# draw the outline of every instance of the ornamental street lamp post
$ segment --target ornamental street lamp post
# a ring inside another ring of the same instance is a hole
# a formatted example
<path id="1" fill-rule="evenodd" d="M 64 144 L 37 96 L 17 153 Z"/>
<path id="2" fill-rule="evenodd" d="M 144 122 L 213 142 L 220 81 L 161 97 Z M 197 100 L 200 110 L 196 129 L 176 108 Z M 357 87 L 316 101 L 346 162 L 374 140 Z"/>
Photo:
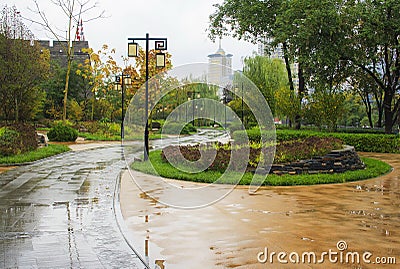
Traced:
<path id="1" fill-rule="evenodd" d="M 224 95 L 224 101 L 225 105 L 224 107 L 225 107 L 224 112 L 225 116 L 224 114 L 225 128 L 224 126 L 225 130 L 227 127 L 227 97 L 228 96 Z"/>
<path id="2" fill-rule="evenodd" d="M 138 57 L 138 44 L 134 41 L 145 41 L 145 56 L 146 66 L 145 71 L 146 71 L 145 94 L 145 119 L 146 121 L 144 135 L 144 161 L 148 161 L 149 147 L 149 128 L 148 124 L 149 106 L 148 102 L 149 92 L 148 86 L 149 74 L 149 41 L 155 41 L 155 49 L 160 51 L 156 55 L 156 67 L 161 68 L 165 67 L 165 61 L 166 63 L 165 54 L 161 51 L 167 49 L 167 38 L 150 38 L 147 32 L 145 38 L 128 38 L 129 41 L 131 41 L 128 45 L 128 57 Z"/>
<path id="3" fill-rule="evenodd" d="M 184 106 L 186 107 L 186 122 L 188 122 L 188 109 L 189 105 Z M 189 103 L 191 99 L 191 98 L 189 96 L 187 99 Z"/>
<path id="4" fill-rule="evenodd" d="M 192 116 L 192 121 L 193 121 L 192 125 L 195 126 L 195 89 L 192 95 L 193 100 L 192 105 L 192 111 L 193 109 L 192 113 L 193 111 Z"/>
<path id="5" fill-rule="evenodd" d="M 241 119 L 243 126 L 244 124 L 244 99 L 243 101 L 244 95 L 244 86 L 242 81 L 242 91 L 241 106 Z"/>
<path id="6" fill-rule="evenodd" d="M 200 104 L 200 100 L 197 100 L 196 110 L 198 111 L 200 110 L 201 112 L 200 106 L 201 108 Z M 201 120 L 200 122 L 200 117 L 197 119 L 198 128 L 199 126 L 200 128 L 200 124 Z M 197 99 L 200 99 L 201 96 L 200 93 L 197 93 Z M 201 113 L 198 112 L 199 116 L 202 116 L 201 115 Z"/>
<path id="7" fill-rule="evenodd" d="M 121 131 L 121 139 L 124 139 L 124 115 L 125 89 L 126 85 L 130 85 L 131 83 L 131 78 L 129 75 L 125 74 L 122 71 L 122 73 L 119 77 L 117 74 L 116 79 L 116 87 L 118 90 L 118 86 L 121 85 L 121 108 L 122 112 Z"/>

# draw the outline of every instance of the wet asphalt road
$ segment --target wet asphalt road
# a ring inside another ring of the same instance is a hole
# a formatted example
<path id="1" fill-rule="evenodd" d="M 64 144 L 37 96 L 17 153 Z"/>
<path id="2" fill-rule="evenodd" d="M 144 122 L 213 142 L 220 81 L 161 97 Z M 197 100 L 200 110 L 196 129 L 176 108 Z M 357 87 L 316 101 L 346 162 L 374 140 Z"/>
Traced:
<path id="1" fill-rule="evenodd" d="M 0 268 L 141 268 L 145 267 L 125 241 L 123 234 L 119 230 L 114 208 L 115 192 L 121 170 L 126 167 L 123 148 L 119 145 L 82 151 L 70 152 L 26 166 L 22 166 L 4 173 L 0 174 Z M 214 140 L 217 135 L 206 131 L 194 136 L 182 139 L 179 143 Z M 176 138 L 161 141 L 153 141 L 154 148 L 178 142 Z M 139 154 L 140 150 L 134 145 L 129 147 L 129 151 L 132 155 Z"/>

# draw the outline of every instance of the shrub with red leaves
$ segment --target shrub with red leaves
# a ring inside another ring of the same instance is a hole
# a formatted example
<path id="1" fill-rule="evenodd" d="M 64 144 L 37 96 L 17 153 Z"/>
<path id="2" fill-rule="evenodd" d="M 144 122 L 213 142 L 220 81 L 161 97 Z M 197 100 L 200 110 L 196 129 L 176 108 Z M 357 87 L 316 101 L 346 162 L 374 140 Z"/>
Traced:
<path id="1" fill-rule="evenodd" d="M 251 170 L 257 167 L 258 163 L 264 161 L 269 152 L 273 152 L 272 148 L 266 148 L 244 145 L 232 148 L 231 144 L 223 145 L 217 142 L 216 144 L 177 146 L 169 146 L 163 149 L 161 153 L 162 159 L 166 162 L 168 161 L 164 155 L 167 154 L 170 161 L 175 162 L 179 161 L 180 154 L 194 165 L 202 166 L 206 162 L 213 162 L 209 165 L 207 170 L 224 172 L 231 161 L 232 169 L 238 171 L 243 169 L 243 160 L 249 159 L 246 169 Z M 274 163 L 286 163 L 325 155 L 334 149 L 341 148 L 343 144 L 341 140 L 334 138 L 329 138 L 310 137 L 303 140 L 298 140 L 286 141 L 276 145 L 276 149 Z M 214 160 L 207 159 L 208 156 L 214 156 L 209 152 L 218 149 Z M 234 158 L 231 160 L 232 151 L 235 151 Z M 198 162 L 203 157 L 204 161 Z M 260 153 L 263 149 L 263 154 Z"/>

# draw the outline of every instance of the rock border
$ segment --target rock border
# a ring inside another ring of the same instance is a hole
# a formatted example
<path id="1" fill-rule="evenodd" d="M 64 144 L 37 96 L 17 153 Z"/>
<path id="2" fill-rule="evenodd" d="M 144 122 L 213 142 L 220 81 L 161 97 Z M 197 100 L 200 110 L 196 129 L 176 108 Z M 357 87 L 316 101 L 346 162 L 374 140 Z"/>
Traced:
<path id="1" fill-rule="evenodd" d="M 290 163 L 282 164 L 271 164 L 270 174 L 282 175 L 287 174 L 291 175 L 306 174 L 317 174 L 324 173 L 326 174 L 341 173 L 354 170 L 365 169 L 365 165 L 360 158 L 355 150 L 353 146 L 344 145 L 344 149 L 333 150 L 329 153 L 323 156 L 319 157 L 315 157 L 311 159 L 306 160 L 302 160 Z"/>

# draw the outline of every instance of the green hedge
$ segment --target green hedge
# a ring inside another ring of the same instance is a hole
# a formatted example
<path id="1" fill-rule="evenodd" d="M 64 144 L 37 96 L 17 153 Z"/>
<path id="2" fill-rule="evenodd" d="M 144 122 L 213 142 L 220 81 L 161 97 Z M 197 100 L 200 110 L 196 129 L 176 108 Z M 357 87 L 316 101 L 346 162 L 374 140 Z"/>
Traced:
<path id="1" fill-rule="evenodd" d="M 185 135 L 197 132 L 197 129 L 191 124 L 186 124 L 182 129 L 182 125 L 178 123 L 173 122 L 169 122 L 165 125 L 163 125 L 162 130 L 163 133 L 165 134 L 180 135 L 178 134 Z"/>
<path id="2" fill-rule="evenodd" d="M 400 137 L 396 135 L 376 134 L 369 134 L 333 133 L 319 132 L 315 131 L 293 130 L 276 130 L 276 136 L 277 142 L 292 140 L 305 139 L 312 136 L 321 137 L 334 137 L 342 140 L 345 144 L 350 145 L 355 147 L 356 151 L 367 152 L 392 153 L 400 153 Z M 261 138 L 260 131 L 256 129 L 247 130 L 247 132 L 249 141 L 259 142 Z M 237 141 L 245 141 L 245 131 L 235 131 L 233 134 L 233 139 Z"/>
<path id="3" fill-rule="evenodd" d="M 18 154 L 30 151 L 36 149 L 38 145 L 37 142 L 37 137 L 35 129 L 32 125 L 24 124 L 15 124 L 10 126 L 0 127 L 0 156 L 9 156 Z"/>
<path id="4" fill-rule="evenodd" d="M 78 132 L 77 130 L 62 123 L 59 123 L 53 127 L 47 134 L 48 137 L 50 141 L 65 142 L 72 142 L 76 140 L 78 136 Z"/>

